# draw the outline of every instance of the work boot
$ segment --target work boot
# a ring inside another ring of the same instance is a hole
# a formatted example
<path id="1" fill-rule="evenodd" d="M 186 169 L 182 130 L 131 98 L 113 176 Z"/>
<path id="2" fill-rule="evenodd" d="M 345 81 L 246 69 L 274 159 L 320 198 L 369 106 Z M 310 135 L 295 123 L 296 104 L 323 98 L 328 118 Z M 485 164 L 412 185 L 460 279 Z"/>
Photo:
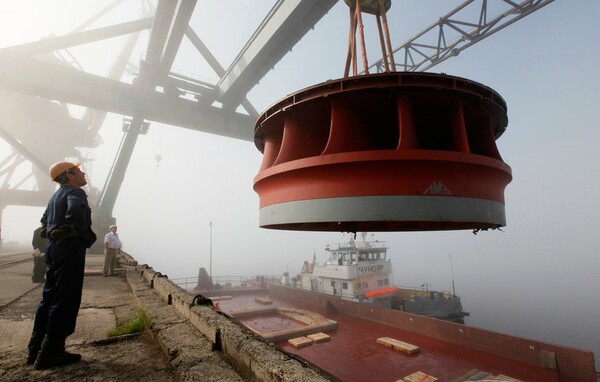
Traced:
<path id="1" fill-rule="evenodd" d="M 34 364 L 35 361 L 41 348 L 42 342 L 44 338 L 44 334 L 33 331 L 28 345 L 28 355 L 27 359 L 26 364 L 30 365 Z"/>
<path id="2" fill-rule="evenodd" d="M 82 355 L 78 354 L 69 353 L 65 351 L 65 338 L 54 338 L 46 335 L 41 346 L 41 350 L 38 355 L 37 359 L 34 366 L 36 370 L 46 369 L 51 367 L 64 365 L 80 361 Z"/>

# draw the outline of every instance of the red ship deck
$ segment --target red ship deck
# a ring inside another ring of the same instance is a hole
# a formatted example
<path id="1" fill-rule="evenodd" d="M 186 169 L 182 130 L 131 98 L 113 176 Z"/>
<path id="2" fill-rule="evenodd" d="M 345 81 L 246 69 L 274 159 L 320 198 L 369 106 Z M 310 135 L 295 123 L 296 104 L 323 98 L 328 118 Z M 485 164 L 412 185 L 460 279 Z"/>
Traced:
<path id="1" fill-rule="evenodd" d="M 293 347 L 285 340 L 276 342 L 277 346 L 286 352 L 301 358 L 343 381 L 396 381 L 418 371 L 431 375 L 441 381 L 459 380 L 466 373 L 475 369 L 488 373 L 492 376 L 504 375 L 524 381 L 595 381 L 593 353 L 547 344 L 547 350 L 540 350 L 541 343 L 446 322 L 389 310 L 382 311 L 378 308 L 341 300 L 335 297 L 286 288 L 275 287 L 275 289 L 256 291 L 250 294 L 238 294 L 226 291 L 233 298 L 219 301 L 220 309 L 225 313 L 242 309 L 262 306 L 254 300 L 267 297 L 274 302 L 270 307 L 303 309 L 318 313 L 331 320 L 337 321 L 337 329 L 326 332 L 332 340 L 300 348 Z M 263 332 L 278 331 L 289 327 L 289 322 L 276 318 L 272 313 L 263 317 L 255 316 L 238 321 L 247 323 Z M 531 354 L 521 354 L 517 351 L 511 356 L 502 356 L 502 351 L 510 350 L 512 345 L 515 349 L 526 347 L 525 352 L 556 355 L 557 369 L 543 367 L 544 360 L 539 360 L 538 365 L 532 364 Z M 396 351 L 377 343 L 379 337 L 389 337 L 418 346 L 422 350 L 417 354 L 409 355 Z M 420 330 L 402 329 L 402 320 L 420 325 Z M 444 341 L 445 332 L 456 333 L 469 337 L 462 343 L 451 335 Z M 479 347 L 465 345 L 470 341 L 481 343 Z M 481 350 L 497 346 L 498 352 Z M 364 317 L 366 309 L 372 313 L 370 317 Z"/>

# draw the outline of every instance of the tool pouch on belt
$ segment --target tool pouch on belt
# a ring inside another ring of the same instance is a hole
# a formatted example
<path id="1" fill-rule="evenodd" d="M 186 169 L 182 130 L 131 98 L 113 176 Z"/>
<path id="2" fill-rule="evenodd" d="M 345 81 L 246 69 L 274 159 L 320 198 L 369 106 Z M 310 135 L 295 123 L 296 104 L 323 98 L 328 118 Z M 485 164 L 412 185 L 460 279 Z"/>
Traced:
<path id="1" fill-rule="evenodd" d="M 72 224 L 65 224 L 51 231 L 50 236 L 52 239 L 57 240 L 62 240 L 71 237 L 77 236 L 77 232 L 75 230 Z"/>

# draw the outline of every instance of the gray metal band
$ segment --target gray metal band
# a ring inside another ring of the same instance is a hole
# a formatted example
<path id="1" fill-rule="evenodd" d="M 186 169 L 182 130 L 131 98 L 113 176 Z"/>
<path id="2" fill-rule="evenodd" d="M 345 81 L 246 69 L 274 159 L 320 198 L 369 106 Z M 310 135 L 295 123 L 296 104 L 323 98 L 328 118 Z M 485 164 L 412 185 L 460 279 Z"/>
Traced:
<path id="1" fill-rule="evenodd" d="M 483 199 L 447 196 L 371 196 L 367 197 L 346 197 L 317 199 L 287 202 L 266 206 L 259 210 L 259 226 L 265 226 L 295 223 L 307 223 L 359 221 L 423 221 L 488 223 L 506 226 L 505 207 L 503 203 Z"/>

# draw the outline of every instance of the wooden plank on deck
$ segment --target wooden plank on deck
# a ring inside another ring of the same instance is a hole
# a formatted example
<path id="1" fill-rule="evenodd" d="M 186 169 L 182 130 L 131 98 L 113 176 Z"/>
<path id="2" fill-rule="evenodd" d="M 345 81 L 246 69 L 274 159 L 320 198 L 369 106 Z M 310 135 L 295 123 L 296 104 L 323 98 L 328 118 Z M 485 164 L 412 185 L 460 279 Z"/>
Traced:
<path id="1" fill-rule="evenodd" d="M 504 381 L 521 382 L 520 380 L 510 377 L 503 375 L 494 376 L 494 375 L 484 371 L 476 369 L 472 369 L 459 377 L 453 380 L 452 382 L 475 381 L 490 381 L 495 380 Z"/>
<path id="2" fill-rule="evenodd" d="M 332 338 L 330 336 L 324 333 L 320 332 L 319 333 L 311 334 L 307 335 L 306 337 L 312 340 L 316 343 L 320 343 L 323 342 L 328 341 Z"/>
<path id="3" fill-rule="evenodd" d="M 481 371 L 477 369 L 472 369 L 468 371 L 452 381 L 453 382 L 460 382 L 472 380 L 473 379 L 470 379 L 473 375 Z"/>
<path id="4" fill-rule="evenodd" d="M 255 298 L 255 302 L 256 302 L 263 305 L 270 305 L 274 302 L 267 297 L 263 298 L 257 298 L 259 297 Z"/>
<path id="5" fill-rule="evenodd" d="M 288 343 L 297 348 L 300 348 L 311 345 L 314 341 L 309 338 L 302 336 L 303 337 L 299 337 L 293 338 L 288 340 Z"/>
<path id="6" fill-rule="evenodd" d="M 417 371 L 403 378 L 402 381 L 407 382 L 437 382 L 438 378 L 435 377 L 420 371 Z"/>
<path id="7" fill-rule="evenodd" d="M 491 379 L 494 380 L 506 382 L 522 382 L 521 380 L 513 378 L 509 376 L 503 375 L 505 374 L 501 374 Z"/>
<path id="8" fill-rule="evenodd" d="M 395 339 L 388 337 L 381 337 L 377 339 L 377 343 L 381 344 L 387 347 L 389 347 L 395 350 L 406 353 L 410 355 L 416 354 L 420 353 L 420 348 L 417 346 Z"/>

